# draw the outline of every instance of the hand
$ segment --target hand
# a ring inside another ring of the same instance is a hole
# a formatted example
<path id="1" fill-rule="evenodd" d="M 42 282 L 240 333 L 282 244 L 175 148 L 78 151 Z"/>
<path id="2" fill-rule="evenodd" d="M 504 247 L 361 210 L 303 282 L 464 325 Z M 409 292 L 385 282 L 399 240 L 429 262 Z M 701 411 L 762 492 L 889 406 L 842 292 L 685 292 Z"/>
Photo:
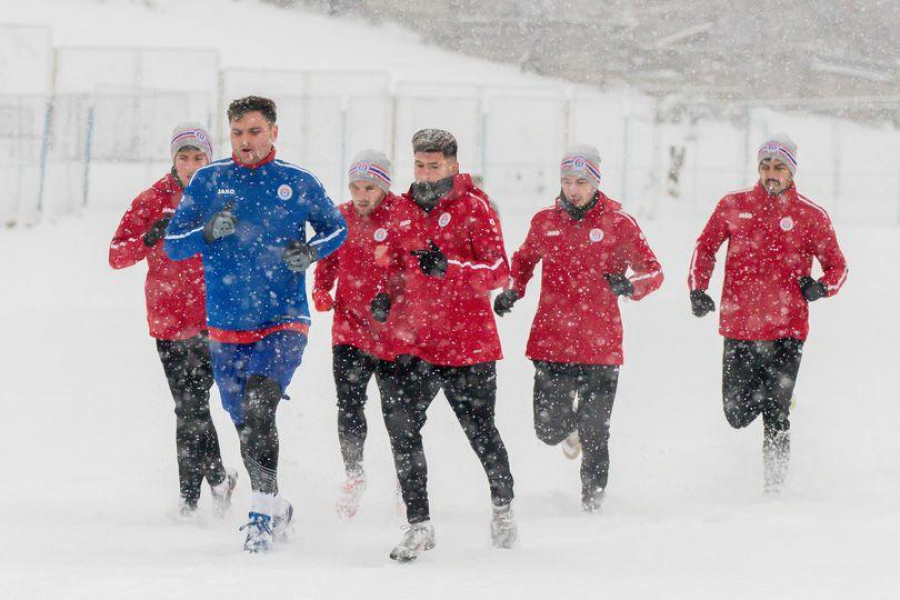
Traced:
<path id="1" fill-rule="evenodd" d="M 705 290 L 693 290 L 690 294 L 691 305 L 693 315 L 697 317 L 702 317 L 711 312 L 715 311 L 715 303 L 711 297 L 707 294 Z"/>
<path id="2" fill-rule="evenodd" d="M 514 303 L 520 299 L 519 293 L 514 290 L 508 289 L 510 290 L 504 290 L 495 298 L 493 307 L 494 311 L 498 316 L 502 317 L 512 311 Z"/>
<path id="3" fill-rule="evenodd" d="M 621 273 L 612 273 L 610 274 L 605 274 L 604 277 L 608 283 L 613 293 L 617 296 L 631 297 L 634 291 L 633 285 L 625 275 Z"/>
<path id="4" fill-rule="evenodd" d="M 171 217 L 165 217 L 157 220 L 143 236 L 142 239 L 144 244 L 149 248 L 151 248 L 157 244 L 164 236 L 167 228 L 171 220 Z"/>
<path id="5" fill-rule="evenodd" d="M 291 272 L 302 273 L 308 269 L 317 258 L 317 254 L 316 249 L 299 240 L 293 240 L 289 246 L 283 252 L 282 258 Z"/>
<path id="6" fill-rule="evenodd" d="M 827 287 L 820 281 L 818 281 L 809 276 L 799 277 L 798 282 L 804 297 L 809 303 L 827 296 Z"/>
<path id="7" fill-rule="evenodd" d="M 388 319 L 391 307 L 391 301 L 390 296 L 386 293 L 383 292 L 376 295 L 371 302 L 371 312 L 374 320 L 380 323 L 385 323 Z"/>
<path id="8" fill-rule="evenodd" d="M 420 250 L 411 251 L 412 255 L 418 258 L 420 270 L 427 276 L 442 278 L 445 276 L 447 268 L 447 258 L 433 241 L 429 241 L 429 248 Z"/>
<path id="9" fill-rule="evenodd" d="M 235 233 L 237 220 L 231 212 L 226 207 L 226 209 L 213 215 L 204 227 L 203 234 L 205 241 L 210 244 L 219 239 Z"/>
<path id="10" fill-rule="evenodd" d="M 315 309 L 320 312 L 328 312 L 334 308 L 334 301 L 329 292 L 325 290 L 315 290 L 312 294 Z"/>

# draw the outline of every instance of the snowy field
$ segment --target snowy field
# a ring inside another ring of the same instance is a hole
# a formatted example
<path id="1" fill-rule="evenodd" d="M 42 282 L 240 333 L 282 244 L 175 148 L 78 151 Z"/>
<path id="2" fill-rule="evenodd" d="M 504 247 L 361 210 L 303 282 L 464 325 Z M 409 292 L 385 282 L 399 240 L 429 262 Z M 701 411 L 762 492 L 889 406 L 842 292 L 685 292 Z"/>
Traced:
<path id="1" fill-rule="evenodd" d="M 410 566 L 392 563 L 387 553 L 400 536 L 388 442 L 374 399 L 368 409 L 371 433 L 366 450 L 371 485 L 355 521 L 339 522 L 333 507 L 342 475 L 336 432 L 328 317 L 317 316 L 304 362 L 279 412 L 282 491 L 296 506 L 297 538 L 268 557 L 241 553 L 243 515 L 250 497 L 244 468 L 230 518 L 213 520 L 207 487 L 201 500 L 202 524 L 180 524 L 174 519 L 177 491 L 172 402 L 145 322 L 142 289 L 144 267 L 115 272 L 107 266 L 107 246 L 123 209 L 138 190 L 137 182 L 123 182 L 119 210 L 95 209 L 28 228 L 0 231 L 0 324 L 4 414 L 11 418 L 0 437 L 0 466 L 6 475 L 0 510 L 8 518 L 0 549 L 0 598 L 292 598 L 566 598 L 897 598 L 900 592 L 896 561 L 900 537 L 897 344 L 900 325 L 895 309 L 900 251 L 900 228 L 835 226 L 852 270 L 842 294 L 813 305 L 812 330 L 797 386 L 799 405 L 793 415 L 794 458 L 788 489 L 778 500 L 762 496 L 760 425 L 735 433 L 723 419 L 719 399 L 721 343 L 714 320 L 691 317 L 685 281 L 693 241 L 703 220 L 646 222 L 644 228 L 667 273 L 663 289 L 641 302 L 625 305 L 626 362 L 613 415 L 611 480 L 604 515 L 588 516 L 579 511 L 578 465 L 535 439 L 531 421 L 531 364 L 522 356 L 535 301 L 535 289 L 500 323 L 506 358 L 499 366 L 498 422 L 511 456 L 521 537 L 517 550 L 500 551 L 489 548 L 489 496 L 483 472 L 445 402 L 436 401 L 424 432 L 438 547 Z M 549 199 L 498 198 L 509 252 L 522 243 L 530 215 Z M 236 435 L 215 395 L 212 404 L 226 463 L 240 467 Z"/>

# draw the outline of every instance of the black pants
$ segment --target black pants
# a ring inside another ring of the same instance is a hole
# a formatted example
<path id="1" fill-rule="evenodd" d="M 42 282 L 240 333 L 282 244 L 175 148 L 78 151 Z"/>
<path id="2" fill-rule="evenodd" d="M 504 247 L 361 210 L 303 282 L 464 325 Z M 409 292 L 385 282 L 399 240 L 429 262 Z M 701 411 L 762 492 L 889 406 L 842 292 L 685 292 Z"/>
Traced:
<path id="1" fill-rule="evenodd" d="M 213 380 L 208 340 L 205 334 L 184 340 L 157 340 L 157 348 L 175 404 L 176 424 L 176 444 L 181 496 L 190 505 L 196 505 L 200 496 L 201 485 L 204 478 L 212 485 L 220 484 L 226 476 L 222 463 L 217 433 L 209 412 L 209 398 Z"/>
<path id="2" fill-rule="evenodd" d="M 723 408 L 729 424 L 735 428 L 744 428 L 762 414 L 765 431 L 787 431 L 790 427 L 789 416 L 790 404 L 801 361 L 803 342 L 796 339 L 786 338 L 770 341 L 724 340 L 723 373 Z"/>
<path id="3" fill-rule="evenodd" d="M 426 411 L 441 388 L 484 469 L 489 482 L 492 501 L 495 505 L 506 505 L 513 499 L 513 482 L 506 448 L 495 425 L 496 365 L 492 362 L 463 367 L 436 366 L 410 356 L 401 356 L 392 365 L 389 377 L 389 397 L 383 399 L 382 406 L 391 441 L 395 464 L 409 522 L 416 523 L 429 519 L 429 505 L 427 491 L 427 466 L 422 443 L 421 430 L 426 421 Z"/>
<path id="4" fill-rule="evenodd" d="M 367 400 L 367 385 L 374 374 L 381 396 L 385 398 L 384 377 L 385 369 L 389 369 L 391 365 L 359 349 L 348 345 L 335 345 L 333 349 L 333 371 L 337 392 L 338 422 L 338 435 L 345 468 L 348 472 L 361 470 L 364 452 L 364 445 L 367 435 L 367 422 L 365 414 L 365 407 Z"/>
<path id="5" fill-rule="evenodd" d="M 778 488 L 784 481 L 790 456 L 790 405 L 802 356 L 803 341 L 791 338 L 769 341 L 724 340 L 723 373 L 723 406 L 726 419 L 733 428 L 744 428 L 762 414 L 764 429 L 763 453 L 767 488 Z"/>
<path id="6" fill-rule="evenodd" d="M 551 445 L 558 444 L 574 431 L 578 432 L 582 447 L 581 479 L 583 495 L 588 495 L 607 486 L 610 461 L 608 443 L 609 439 L 611 414 L 616 393 L 619 367 L 612 365 L 571 364 L 540 361 L 534 361 L 535 366 L 534 393 L 534 425 L 537 436 L 541 441 Z"/>
<path id="7" fill-rule="evenodd" d="M 242 459 L 250 477 L 252 491 L 274 495 L 278 494 L 277 472 L 280 446 L 276 420 L 277 407 L 284 392 L 279 382 L 261 375 L 249 375 L 245 384 L 242 398 L 244 422 L 235 426 L 239 435 Z"/>

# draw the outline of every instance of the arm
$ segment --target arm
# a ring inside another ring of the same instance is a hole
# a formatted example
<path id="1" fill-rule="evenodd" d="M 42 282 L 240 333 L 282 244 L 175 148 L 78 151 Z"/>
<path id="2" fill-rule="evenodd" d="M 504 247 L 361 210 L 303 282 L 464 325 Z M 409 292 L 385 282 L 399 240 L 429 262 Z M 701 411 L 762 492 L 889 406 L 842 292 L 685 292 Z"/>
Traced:
<path id="1" fill-rule="evenodd" d="M 542 257 L 540 245 L 540 235 L 539 228 L 536 224 L 537 216 L 532 221 L 526 239 L 522 245 L 513 255 L 511 271 L 508 287 L 518 294 L 518 298 L 524 297 L 527 285 L 533 276 L 534 269 Z"/>
<path id="2" fill-rule="evenodd" d="M 322 185 L 315 181 L 306 197 L 310 200 L 311 204 L 309 215 L 309 221 L 315 233 L 314 237 L 306 244 L 315 250 L 317 260 L 323 259 L 335 251 L 346 239 L 348 231 L 345 219 L 339 210 L 327 195 Z"/>
<path id="3" fill-rule="evenodd" d="M 715 266 L 717 251 L 728 237 L 728 227 L 724 212 L 724 199 L 717 206 L 697 241 L 691 263 L 688 282 L 691 291 L 707 289 Z"/>
<path id="4" fill-rule="evenodd" d="M 838 244 L 835 232 L 829 218 L 825 217 L 818 224 L 816 230 L 816 237 L 814 241 L 814 255 L 822 267 L 823 275 L 819 281 L 824 285 L 827 292 L 825 296 L 832 296 L 838 293 L 845 281 L 848 273 L 848 269 L 845 258 Z"/>
<path id="5" fill-rule="evenodd" d="M 624 261 L 633 272 L 628 279 L 634 289 L 631 295 L 632 300 L 639 300 L 659 288 L 664 278 L 661 266 L 648 244 L 645 237 L 637 223 L 633 218 L 623 212 L 619 211 L 624 217 L 622 223 L 624 244 L 622 249 Z"/>
<path id="6" fill-rule="evenodd" d="M 211 187 L 208 178 L 197 172 L 184 192 L 183 198 L 170 223 L 165 238 L 165 252 L 172 260 L 185 260 L 203 251 L 207 246 L 204 236 L 208 203 L 208 191 Z"/>
<path id="7" fill-rule="evenodd" d="M 145 259 L 152 249 L 144 243 L 143 236 L 149 231 L 156 219 L 157 208 L 154 203 L 155 193 L 151 190 L 147 190 L 134 199 L 130 207 L 123 217 L 112 239 L 109 250 L 109 264 L 114 270 L 129 267 Z"/>
<path id="8" fill-rule="evenodd" d="M 314 274 L 314 283 L 312 292 L 312 296 L 317 310 L 324 313 L 334 307 L 334 301 L 330 293 L 338 276 L 340 252 L 335 252 L 317 263 Z"/>
<path id="9" fill-rule="evenodd" d="M 503 243 L 502 232 L 496 214 L 489 208 L 487 202 L 479 200 L 473 203 L 473 212 L 468 223 L 471 246 L 475 256 L 470 260 L 459 260 L 448 257 L 446 279 L 472 289 L 481 294 L 504 286 L 508 282 L 509 274 L 509 267 Z"/>

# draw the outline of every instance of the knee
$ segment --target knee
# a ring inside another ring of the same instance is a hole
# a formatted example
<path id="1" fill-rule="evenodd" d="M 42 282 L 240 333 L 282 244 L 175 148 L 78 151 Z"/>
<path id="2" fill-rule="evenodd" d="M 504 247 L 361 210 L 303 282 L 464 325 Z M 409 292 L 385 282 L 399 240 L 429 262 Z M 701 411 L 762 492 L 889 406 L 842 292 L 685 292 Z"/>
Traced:
<path id="1" fill-rule="evenodd" d="M 247 381 L 244 392 L 244 405 L 245 421 L 248 426 L 254 427 L 274 422 L 277 406 L 282 394 L 281 385 L 276 381 L 260 375 L 251 375 Z"/>
<path id="2" fill-rule="evenodd" d="M 755 420 L 756 415 L 740 409 L 736 403 L 727 400 L 724 404 L 724 414 L 729 425 L 735 429 L 741 429 L 746 427 Z"/>
<path id="3" fill-rule="evenodd" d="M 552 415 L 545 411 L 536 411 L 534 421 L 534 427 L 537 438 L 544 443 L 548 445 L 556 445 L 562 442 L 571 432 L 567 431 L 565 427 L 561 427 L 558 419 L 554 419 Z"/>

